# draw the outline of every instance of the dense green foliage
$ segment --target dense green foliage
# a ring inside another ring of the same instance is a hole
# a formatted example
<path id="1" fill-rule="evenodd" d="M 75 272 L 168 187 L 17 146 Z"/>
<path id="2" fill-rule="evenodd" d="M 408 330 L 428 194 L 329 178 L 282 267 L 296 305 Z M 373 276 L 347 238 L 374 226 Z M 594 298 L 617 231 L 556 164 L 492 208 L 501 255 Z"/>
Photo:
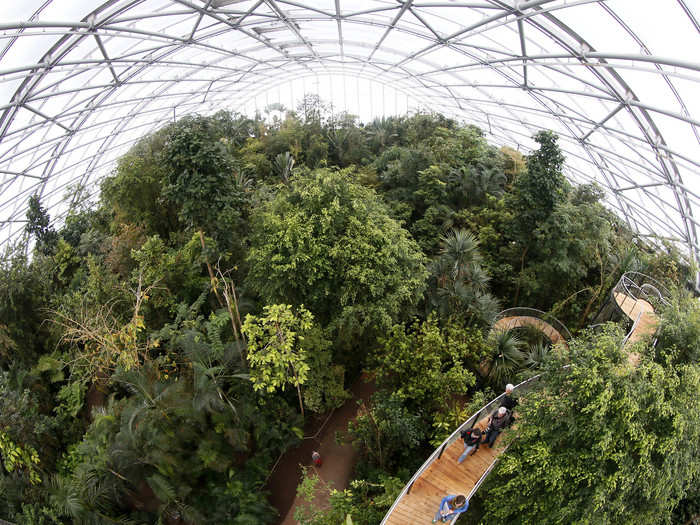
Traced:
<path id="1" fill-rule="evenodd" d="M 480 129 L 437 115 L 386 118 L 360 125 L 352 115 L 334 113 L 316 97 L 306 96 L 296 112 L 270 106 L 266 120 L 225 113 L 185 117 L 142 139 L 118 160 L 94 207 L 72 207 L 63 225 L 55 225 L 36 195 L 30 202 L 25 240 L 7 250 L 0 263 L 0 517 L 21 525 L 132 523 L 181 525 L 274 523 L 279 516 L 267 497 L 272 478 L 297 474 L 276 470 L 278 459 L 347 400 L 361 376 L 373 379 L 376 390 L 338 439 L 356 446 L 361 456 L 347 490 L 326 490 L 307 478 L 299 489 L 308 502 L 297 509 L 301 523 L 376 525 L 412 472 L 454 428 L 507 383 L 545 368 L 549 379 L 522 407 L 518 438 L 493 485 L 494 501 L 510 501 L 508 509 L 487 505 L 486 521 L 572 523 L 596 515 L 606 524 L 688 519 L 698 508 L 695 428 L 699 323 L 697 303 L 679 294 L 666 312 L 655 350 L 647 350 L 637 371 L 626 367 L 615 332 L 583 337 L 572 345 L 571 369 L 560 370 L 564 358 L 538 336 L 521 332 L 490 333 L 493 317 L 501 308 L 524 305 L 547 310 L 576 330 L 589 324 L 624 270 L 644 271 L 672 286 L 684 285 L 690 270 L 674 250 L 654 251 L 603 208 L 597 186 L 572 186 L 562 174 L 564 160 L 553 133 L 541 132 L 531 156 L 489 145 Z M 313 506 L 314 496 L 328 497 L 329 508 Z M 542 464 L 549 466 L 547 484 L 540 481 Z"/>
<path id="2" fill-rule="evenodd" d="M 424 256 L 400 224 L 389 216 L 389 212 L 374 191 L 352 181 L 350 171 L 317 170 L 309 175 L 295 178 L 290 187 L 281 189 L 272 200 L 258 207 L 252 217 L 253 227 L 248 262 L 250 266 L 248 281 L 266 303 L 283 302 L 306 305 L 335 336 L 336 344 L 346 348 L 355 346 L 368 330 L 386 329 L 399 317 L 402 307 L 416 303 L 425 285 Z"/>

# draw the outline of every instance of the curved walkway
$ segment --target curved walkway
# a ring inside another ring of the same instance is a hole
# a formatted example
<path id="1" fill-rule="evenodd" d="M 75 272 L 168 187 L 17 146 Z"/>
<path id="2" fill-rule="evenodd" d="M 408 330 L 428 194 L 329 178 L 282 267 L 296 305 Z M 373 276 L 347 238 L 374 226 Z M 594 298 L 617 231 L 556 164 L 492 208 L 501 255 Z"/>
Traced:
<path id="1" fill-rule="evenodd" d="M 533 308 L 523 307 L 515 307 L 504 310 L 497 315 L 491 330 L 501 330 L 505 331 L 526 326 L 532 327 L 540 332 L 548 338 L 552 345 L 561 343 L 568 348 L 567 340 L 572 337 L 567 327 L 557 319 L 542 311 Z"/>
<path id="2" fill-rule="evenodd" d="M 490 415 L 499 408 L 505 394 L 501 394 L 490 402 L 456 429 L 416 472 L 397 498 L 383 519 L 380 525 L 405 525 L 417 523 L 429 523 L 434 516 L 441 498 L 448 494 L 464 494 L 469 500 L 496 464 L 499 456 L 503 451 L 500 440 L 496 441 L 494 448 L 490 448 L 484 443 L 475 454 L 469 457 L 461 464 L 457 464 L 457 459 L 464 449 L 463 442 L 460 437 L 461 431 L 477 426 L 483 430 L 486 429 Z M 525 393 L 540 376 L 535 376 L 515 386 L 514 393 Z"/>
<path id="3" fill-rule="evenodd" d="M 512 316 L 510 317 L 504 317 L 498 320 L 493 326 L 493 330 L 507 330 L 527 326 L 533 327 L 544 334 L 550 340 L 553 345 L 561 343 L 568 347 L 566 340 L 552 325 L 541 319 L 530 316 Z"/>
<path id="4" fill-rule="evenodd" d="M 490 414 L 498 408 L 503 394 L 492 401 L 459 427 L 430 457 L 414 475 L 398 497 L 382 521 L 381 525 L 404 525 L 416 523 L 429 523 L 434 516 L 441 498 L 448 494 L 464 494 L 469 499 L 496 464 L 503 450 L 498 441 L 492 450 L 482 444 L 475 455 L 471 456 L 462 464 L 457 464 L 457 459 L 462 452 L 464 447 L 459 435 L 461 430 L 471 428 L 472 424 L 485 430 Z M 655 332 L 659 321 L 652 305 L 647 301 L 615 290 L 613 296 L 619 307 L 634 323 L 623 344 L 633 343 Z M 549 330 L 548 336 L 553 343 L 566 341 L 556 329 L 536 316 L 504 316 L 494 324 L 494 328 L 508 329 L 520 326 L 528 325 Z M 539 375 L 516 386 L 516 392 L 526 390 L 529 383 L 537 380 Z M 638 363 L 639 355 L 635 353 L 630 353 L 630 363 L 634 366 Z"/>
<path id="5" fill-rule="evenodd" d="M 492 449 L 483 444 L 474 455 L 468 457 L 461 465 L 456 462 L 464 449 L 462 440 L 458 439 L 446 447 L 441 457 L 430 464 L 418 479 L 414 482 L 409 494 L 404 495 L 399 503 L 382 522 L 382 525 L 405 525 L 417 523 L 430 523 L 437 510 L 438 504 L 443 497 L 448 494 L 463 494 L 468 496 L 477 488 L 482 477 L 495 463 L 501 451 L 499 439 Z M 486 430 L 489 416 L 485 416 L 474 426 Z"/>
<path id="6" fill-rule="evenodd" d="M 631 331 L 627 337 L 627 343 L 634 343 L 646 336 L 653 335 L 658 325 L 659 318 L 655 311 L 653 306 L 647 301 L 643 299 L 635 299 L 621 292 L 615 292 L 614 297 L 616 302 L 625 315 L 631 319 L 635 323 Z"/>

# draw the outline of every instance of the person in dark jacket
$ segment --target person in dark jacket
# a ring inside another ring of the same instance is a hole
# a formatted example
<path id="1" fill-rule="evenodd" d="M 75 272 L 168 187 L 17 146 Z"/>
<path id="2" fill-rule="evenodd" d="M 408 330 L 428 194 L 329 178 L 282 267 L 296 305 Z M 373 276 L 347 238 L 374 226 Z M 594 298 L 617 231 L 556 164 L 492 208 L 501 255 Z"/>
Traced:
<path id="1" fill-rule="evenodd" d="M 510 423 L 510 411 L 504 407 L 500 407 L 496 413 L 491 416 L 485 439 L 489 446 L 489 448 L 492 448 L 495 441 L 502 430 Z"/>
<path id="2" fill-rule="evenodd" d="M 506 408 L 512 413 L 513 409 L 514 409 L 518 402 L 512 395 L 514 388 L 513 384 L 507 384 L 505 388 L 505 394 L 501 402 L 501 406 Z"/>
<path id="3" fill-rule="evenodd" d="M 482 433 L 480 428 L 476 427 L 471 429 L 462 431 L 460 435 L 464 442 L 464 451 L 458 459 L 458 463 L 462 463 L 472 451 L 474 455 L 478 449 L 482 439 Z"/>

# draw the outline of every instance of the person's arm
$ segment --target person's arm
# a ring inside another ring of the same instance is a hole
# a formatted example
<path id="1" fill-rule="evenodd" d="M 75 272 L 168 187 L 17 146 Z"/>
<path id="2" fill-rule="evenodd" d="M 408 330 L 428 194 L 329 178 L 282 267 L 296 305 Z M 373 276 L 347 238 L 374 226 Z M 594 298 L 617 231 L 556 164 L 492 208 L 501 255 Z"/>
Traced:
<path id="1" fill-rule="evenodd" d="M 463 506 L 453 510 L 451 513 L 446 516 L 446 518 L 453 518 L 464 512 L 468 510 L 469 506 L 469 502 L 467 500 Z"/>
<path id="2" fill-rule="evenodd" d="M 442 515 L 445 504 L 450 502 L 456 496 L 452 495 L 448 495 L 443 498 L 440 503 L 439 509 L 439 513 Z"/>

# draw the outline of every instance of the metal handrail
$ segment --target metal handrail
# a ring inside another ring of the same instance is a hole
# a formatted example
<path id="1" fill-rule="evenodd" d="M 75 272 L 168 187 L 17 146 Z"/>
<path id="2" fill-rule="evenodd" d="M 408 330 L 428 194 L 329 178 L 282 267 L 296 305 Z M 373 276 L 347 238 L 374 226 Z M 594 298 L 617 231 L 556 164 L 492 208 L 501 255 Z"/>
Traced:
<path id="1" fill-rule="evenodd" d="M 488 477 L 499 461 L 500 455 L 493 460 L 493 461 L 482 475 L 469 493 L 466 498 L 470 502 L 472 497 L 480 487 L 487 477 Z M 450 525 L 454 525 L 458 519 L 459 515 L 451 519 Z M 508 445 L 501 453 L 501 454 L 505 452 L 508 448 Z"/>
<path id="2" fill-rule="evenodd" d="M 500 402 L 505 395 L 504 392 L 485 405 L 457 428 L 431 455 L 415 473 L 404 487 L 401 492 L 385 515 L 380 525 L 384 525 L 391 514 L 403 497 L 409 493 L 414 484 L 433 462 L 439 459 L 446 448 L 457 440 L 463 430 L 470 428 L 483 417 L 483 415 L 490 412 L 491 408 L 495 405 L 500 406 Z M 517 392 L 521 390 L 526 390 L 529 384 L 539 379 L 541 375 L 539 374 L 519 383 L 514 387 L 513 392 Z M 490 472 L 491 466 L 486 472 Z M 481 478 L 478 483 L 480 486 Z"/>
<path id="3" fill-rule="evenodd" d="M 624 313 L 621 307 L 626 302 L 628 297 L 632 297 L 635 301 L 641 299 L 645 300 L 650 299 L 650 294 L 645 290 L 651 290 L 659 301 L 668 306 L 669 304 L 665 297 L 670 297 L 671 295 L 667 288 L 661 283 L 647 275 L 637 272 L 625 272 L 620 278 L 618 282 L 613 288 L 611 292 L 611 297 L 615 305 Z M 626 296 L 619 305 L 614 295 L 616 293 L 622 293 Z"/>
<path id="4" fill-rule="evenodd" d="M 667 306 L 670 306 L 670 304 L 664 297 L 657 287 L 656 289 L 654 285 L 648 283 L 644 283 L 639 287 L 644 291 L 647 289 L 651 289 L 662 303 Z"/>
<path id="5" fill-rule="evenodd" d="M 503 318 L 520 316 L 537 318 L 549 324 L 562 335 L 563 338 L 568 341 L 572 338 L 571 334 L 566 326 L 554 316 L 541 310 L 527 307 L 515 307 L 501 311 L 494 319 L 494 323 Z"/>
<path id="6" fill-rule="evenodd" d="M 639 312 L 631 328 L 627 334 L 624 338 L 621 344 L 621 348 L 625 348 L 624 347 L 635 330 L 642 316 L 643 312 Z"/>

